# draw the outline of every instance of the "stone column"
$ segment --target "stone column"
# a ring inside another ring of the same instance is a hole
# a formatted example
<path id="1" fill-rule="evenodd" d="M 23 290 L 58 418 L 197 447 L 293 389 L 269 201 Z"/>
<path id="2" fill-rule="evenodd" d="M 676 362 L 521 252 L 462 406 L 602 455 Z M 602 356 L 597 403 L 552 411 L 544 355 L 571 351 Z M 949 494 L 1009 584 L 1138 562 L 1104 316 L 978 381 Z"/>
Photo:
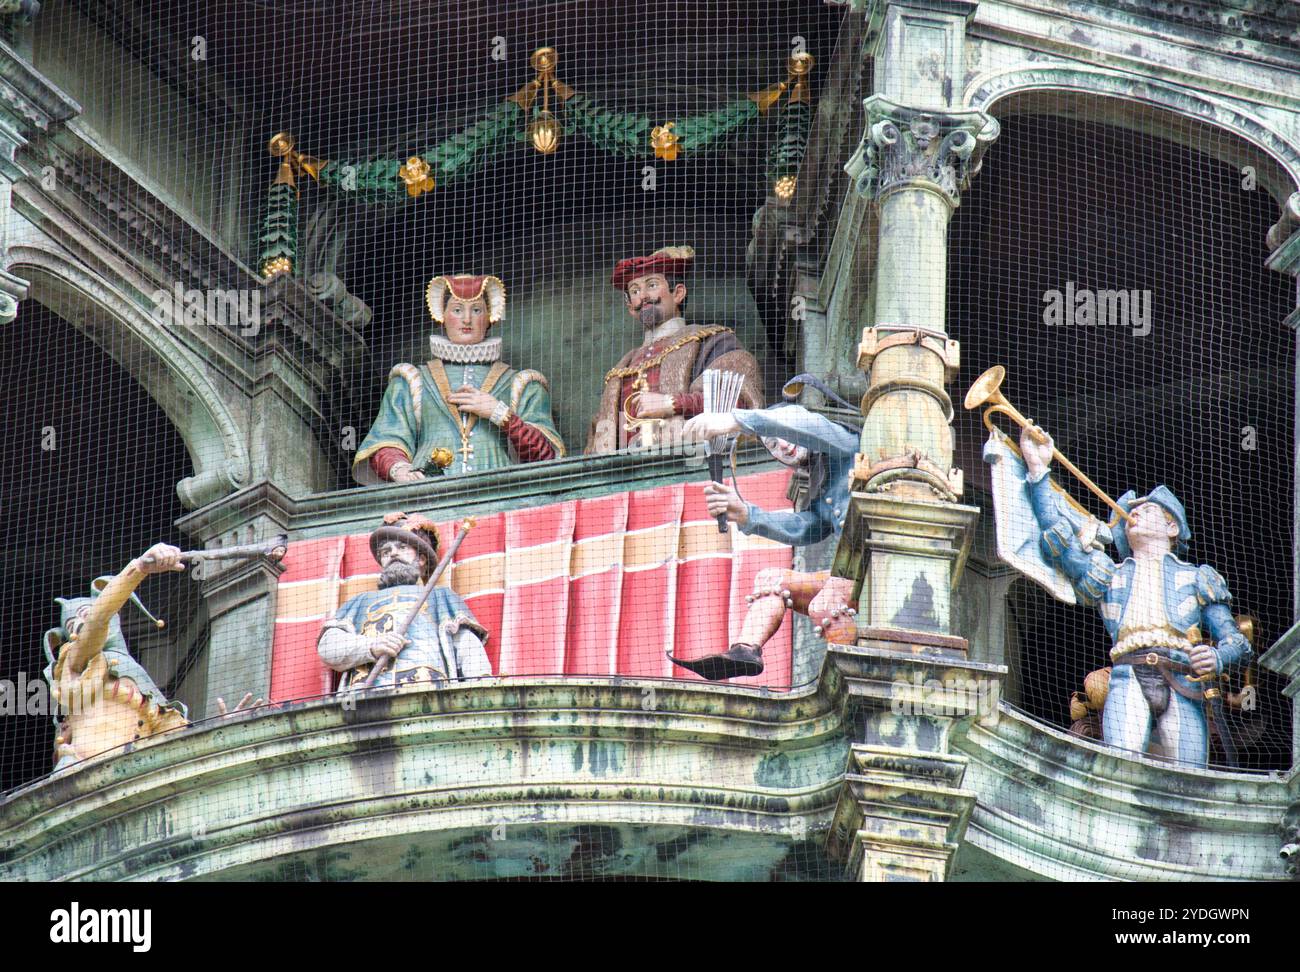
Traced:
<path id="1" fill-rule="evenodd" d="M 877 92 L 864 102 L 866 134 L 847 168 L 857 193 L 874 202 L 878 217 L 873 314 L 862 334 L 857 365 L 870 376 L 862 405 L 864 425 L 854 474 L 853 496 L 835 566 L 835 573 L 856 578 L 861 586 L 859 620 L 862 637 L 911 643 L 907 631 L 942 638 L 952 632 L 952 598 L 971 541 L 977 509 L 959 504 L 963 474 L 952 467 L 954 406 L 947 388 L 959 369 L 959 344 L 948 337 L 945 319 L 948 223 L 964 189 L 979 168 L 983 152 L 998 134 L 998 123 L 984 112 L 955 109 L 951 103 L 963 77 L 965 24 L 978 4 L 953 0 L 912 0 L 887 6 L 876 69 Z"/>
<path id="2" fill-rule="evenodd" d="M 875 246 L 873 299 L 858 349 L 857 366 L 868 375 L 860 449 L 854 466 L 850 507 L 833 570 L 859 582 L 858 644 L 829 647 L 827 670 L 849 680 L 853 710 L 845 719 L 853 727 L 850 760 L 828 847 L 850 878 L 861 880 L 945 880 L 976 795 L 960 788 L 966 760 L 947 751 L 954 723 L 977 716 L 994 721 L 1005 667 L 968 661 L 966 640 L 954 632 L 953 599 L 974 535 L 978 509 L 960 503 L 963 474 L 952 466 L 954 405 L 947 386 L 958 376 L 959 346 L 948 334 L 946 322 L 947 224 L 999 128 L 992 116 L 957 105 L 964 73 L 964 29 L 978 4 L 964 0 L 907 0 L 886 5 L 875 58 L 875 91 L 865 102 L 865 134 L 847 168 L 858 194 L 873 204 L 878 238 L 858 244 Z"/>
<path id="3" fill-rule="evenodd" d="M 260 317 L 247 336 L 251 348 L 248 444 L 251 472 L 248 486 L 208 501 L 177 524 L 206 548 L 260 542 L 281 533 L 291 534 L 296 499 L 334 488 L 334 458 L 325 449 L 339 447 L 342 430 L 330 409 L 329 385 L 340 375 L 350 374 L 365 345 L 359 329 L 370 319 L 370 309 L 335 286 L 333 290 L 281 276 L 261 288 Z M 238 700 L 245 691 L 267 698 L 271 684 L 271 660 L 278 579 L 284 568 L 263 560 L 216 563 L 203 574 L 203 592 L 208 613 L 209 646 L 207 659 L 205 715 L 215 715 L 217 697 Z"/>
<path id="4" fill-rule="evenodd" d="M 867 134 L 848 170 L 856 176 L 856 190 L 875 199 L 879 211 L 874 318 L 863 331 L 857 365 L 870 376 L 863 401 L 864 427 L 854 473 L 853 501 L 837 560 L 837 573 L 857 577 L 863 586 L 861 622 L 866 627 L 946 634 L 951 631 L 951 597 L 971 541 L 977 510 L 958 504 L 963 489 L 962 472 L 952 467 L 954 403 L 946 385 L 955 379 L 960 362 L 958 342 L 949 338 L 945 320 L 948 222 L 988 143 L 997 135 L 997 122 L 982 112 L 946 112 L 903 107 L 877 94 L 866 100 Z"/>
<path id="5" fill-rule="evenodd" d="M 1300 331 L 1300 192 L 1291 195 L 1284 205 L 1278 222 L 1272 226 L 1267 236 L 1267 243 L 1272 251 L 1266 263 L 1267 268 L 1294 276 L 1296 287 L 1296 307 L 1283 323 L 1294 331 Z M 1300 761 L 1300 622 L 1279 637 L 1259 659 L 1262 666 L 1287 678 L 1289 682 L 1282 693 L 1291 701 L 1293 716 L 1292 747 L 1293 761 Z M 1300 616 L 1300 543 L 1293 542 L 1293 616 Z M 1300 395 L 1296 400 L 1293 465 L 1300 475 Z M 1294 500 L 1293 525 L 1300 532 L 1300 491 Z M 1294 369 L 1296 388 L 1300 393 L 1300 346 L 1298 344 Z"/>

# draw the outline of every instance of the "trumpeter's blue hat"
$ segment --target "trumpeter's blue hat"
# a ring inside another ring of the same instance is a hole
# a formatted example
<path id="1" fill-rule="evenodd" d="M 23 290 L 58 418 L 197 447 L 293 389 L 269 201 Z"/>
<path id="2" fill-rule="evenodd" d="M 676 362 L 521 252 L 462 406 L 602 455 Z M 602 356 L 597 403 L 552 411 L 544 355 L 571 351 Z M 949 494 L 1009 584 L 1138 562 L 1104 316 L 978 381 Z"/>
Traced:
<path id="1" fill-rule="evenodd" d="M 1166 511 L 1178 525 L 1179 531 L 1174 544 L 1174 551 L 1180 554 L 1185 551 L 1187 545 L 1191 538 L 1191 534 L 1183 505 L 1172 491 L 1164 485 L 1159 485 L 1146 496 L 1138 497 L 1132 489 L 1118 499 L 1118 505 L 1127 512 L 1145 503 L 1154 503 Z M 1111 522 L 1117 552 L 1123 559 L 1131 556 L 1131 549 L 1128 543 L 1125 529 L 1118 529 L 1123 524 Z"/>

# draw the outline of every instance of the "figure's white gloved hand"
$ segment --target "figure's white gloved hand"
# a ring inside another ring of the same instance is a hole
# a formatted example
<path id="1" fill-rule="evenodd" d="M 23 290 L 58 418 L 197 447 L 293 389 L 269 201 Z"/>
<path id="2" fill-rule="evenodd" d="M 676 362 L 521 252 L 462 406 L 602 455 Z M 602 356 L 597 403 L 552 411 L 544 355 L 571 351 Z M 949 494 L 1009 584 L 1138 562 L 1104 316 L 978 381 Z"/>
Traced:
<path id="1" fill-rule="evenodd" d="M 178 547 L 162 543 L 152 546 L 134 562 L 137 569 L 146 574 L 153 574 L 174 571 L 183 571 L 187 568 L 180 556 L 182 552 Z"/>
<path id="2" fill-rule="evenodd" d="M 683 429 L 683 437 L 687 439 L 702 440 L 738 433 L 741 429 L 739 424 L 730 412 L 700 414 L 687 421 Z"/>
<path id="3" fill-rule="evenodd" d="M 729 521 L 743 526 L 748 520 L 748 506 L 742 500 L 733 486 L 710 481 L 704 484 L 707 510 L 710 516 L 715 517 L 725 513 Z"/>
<path id="4" fill-rule="evenodd" d="M 1054 442 L 1041 428 L 1032 424 L 1023 428 L 1020 436 L 1019 447 L 1028 472 L 1032 478 L 1040 478 L 1040 474 L 1048 470 L 1053 459 Z M 1041 443 L 1035 438 L 1035 434 L 1042 436 L 1047 440 Z"/>
<path id="5" fill-rule="evenodd" d="M 370 650 L 372 657 L 377 660 L 383 655 L 387 655 L 391 661 L 395 659 L 405 645 L 409 643 L 409 639 L 403 637 L 394 632 L 387 632 L 372 640 Z"/>

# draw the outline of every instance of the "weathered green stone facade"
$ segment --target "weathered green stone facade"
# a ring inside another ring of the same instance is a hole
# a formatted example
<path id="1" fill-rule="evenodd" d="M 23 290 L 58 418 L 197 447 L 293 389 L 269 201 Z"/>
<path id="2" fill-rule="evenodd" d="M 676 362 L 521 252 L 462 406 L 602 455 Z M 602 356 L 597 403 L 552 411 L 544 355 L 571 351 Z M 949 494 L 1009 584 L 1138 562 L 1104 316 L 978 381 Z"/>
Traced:
<path id="1" fill-rule="evenodd" d="M 731 880 L 1287 880 L 1281 846 L 1295 840 L 1300 770 L 1242 773 L 1178 769 L 1077 738 L 964 692 L 937 711 L 925 684 L 1005 686 L 1006 595 L 1013 575 L 997 558 L 954 456 L 952 422 L 963 322 L 945 320 L 949 225 L 1010 105 L 1056 111 L 1076 100 L 1111 125 L 1160 136 L 1188 117 L 1231 133 L 1229 163 L 1252 167 L 1277 204 L 1268 269 L 1300 279 L 1300 19 L 1288 4 L 1256 0 L 857 0 L 847 5 L 794 200 L 771 198 L 755 219 L 747 276 L 762 289 L 780 285 L 796 297 L 799 363 L 863 406 L 862 448 L 840 549 L 798 553 L 797 564 L 833 563 L 861 585 L 858 644 L 837 646 L 795 638 L 808 686 L 786 694 L 694 683 L 585 678 L 504 678 L 437 691 L 408 688 L 361 699 L 351 708 L 324 699 L 212 721 L 103 756 L 0 798 L 0 879 L 166 880 L 637 877 Z M 475 477 L 450 497 L 436 482 L 336 491 L 328 393 L 364 351 L 370 311 L 328 272 L 263 283 L 250 267 L 244 230 L 251 218 L 186 174 L 223 151 L 254 151 L 264 133 L 241 129 L 219 86 L 169 87 L 142 73 L 124 93 L 91 88 L 58 42 L 69 31 L 128 61 L 85 4 L 54 4 L 0 45 L 0 314 L 23 327 L 22 300 L 39 302 L 118 355 L 118 364 L 146 388 L 182 436 L 195 472 L 175 485 L 187 512 L 177 525 L 198 547 L 241 543 L 284 531 L 294 540 L 362 531 L 392 508 L 448 515 L 484 513 L 702 478 L 701 469 L 673 456 L 581 457 Z M 180 688 L 197 719 L 216 715 L 216 698 L 268 692 L 278 567 L 260 563 L 216 569 L 201 581 L 207 619 L 201 658 Z M 151 295 L 181 280 L 187 288 L 262 288 L 262 325 L 255 335 L 224 327 L 160 328 L 151 318 Z M 180 113 L 202 112 L 206 133 L 165 158 L 134 158 L 131 144 L 148 118 L 128 106 L 145 87 Z M 1300 647 L 1294 627 L 1263 655 L 1263 666 L 1289 679 L 1300 755 Z M 930 338 L 881 348 L 878 339 L 908 329 Z M 1276 326 L 1300 326 L 1300 310 Z"/>

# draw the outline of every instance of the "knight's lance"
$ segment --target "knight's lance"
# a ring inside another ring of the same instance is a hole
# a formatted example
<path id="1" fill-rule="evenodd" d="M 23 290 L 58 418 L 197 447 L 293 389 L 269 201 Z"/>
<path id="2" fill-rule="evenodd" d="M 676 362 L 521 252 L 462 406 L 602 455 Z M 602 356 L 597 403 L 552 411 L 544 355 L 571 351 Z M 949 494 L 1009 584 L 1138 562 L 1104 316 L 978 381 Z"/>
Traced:
<path id="1" fill-rule="evenodd" d="M 475 521 L 471 518 L 467 518 L 450 545 L 425 584 L 418 600 L 395 630 L 400 637 L 404 637 L 413 622 L 420 612 L 469 531 L 474 525 Z M 385 654 L 380 656 L 372 667 L 363 684 L 363 688 L 369 688 L 386 667 L 391 656 Z"/>

